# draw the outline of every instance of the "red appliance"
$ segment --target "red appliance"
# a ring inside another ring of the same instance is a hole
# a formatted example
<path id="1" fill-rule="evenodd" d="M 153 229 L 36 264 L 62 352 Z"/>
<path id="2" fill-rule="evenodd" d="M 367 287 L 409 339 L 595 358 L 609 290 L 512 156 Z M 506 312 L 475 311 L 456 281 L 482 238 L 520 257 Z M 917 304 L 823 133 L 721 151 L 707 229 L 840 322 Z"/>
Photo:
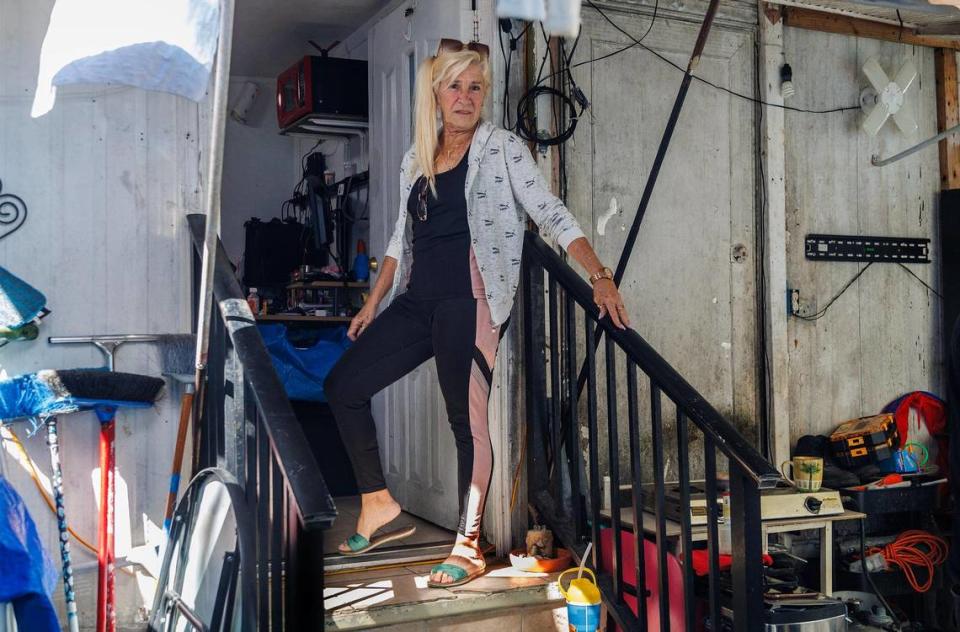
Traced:
<path id="1" fill-rule="evenodd" d="M 277 115 L 280 128 L 285 129 L 307 117 L 348 121 L 367 121 L 368 114 L 367 61 L 321 56 L 306 56 L 280 74 L 277 80 Z"/>
<path id="2" fill-rule="evenodd" d="M 646 599 L 647 617 L 647 625 L 645 629 L 651 632 L 665 632 L 685 629 L 685 616 L 683 604 L 683 573 L 680 563 L 673 554 L 667 553 L 667 569 L 670 615 L 670 621 L 661 623 L 659 609 L 658 565 L 656 544 L 644 538 L 644 563 L 646 589 L 650 592 Z M 620 530 L 621 556 L 620 564 L 624 583 L 636 589 L 636 573 L 633 565 L 634 555 L 634 538 L 632 533 L 626 530 Z M 613 556 L 613 531 L 609 528 L 601 529 L 600 548 L 601 568 L 606 572 L 611 572 Z M 631 595 L 624 594 L 624 600 L 634 614 L 638 614 L 637 599 Z M 700 629 L 700 622 L 695 622 L 694 629 Z M 618 626 L 613 627 L 619 631 Z"/>

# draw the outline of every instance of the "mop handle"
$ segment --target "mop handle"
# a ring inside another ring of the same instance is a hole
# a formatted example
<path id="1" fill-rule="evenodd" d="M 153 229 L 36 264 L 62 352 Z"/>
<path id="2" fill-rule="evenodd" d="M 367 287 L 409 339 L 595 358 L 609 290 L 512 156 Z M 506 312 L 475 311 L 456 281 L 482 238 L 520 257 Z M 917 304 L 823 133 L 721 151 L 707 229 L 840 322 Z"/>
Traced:
<path id="1" fill-rule="evenodd" d="M 170 481 L 170 485 L 163 523 L 164 533 L 168 535 L 177 499 L 186 437 L 190 419 L 194 396 L 192 392 L 187 392 L 182 396 L 179 423 Z"/>
<path id="2" fill-rule="evenodd" d="M 58 525 L 63 584 L 69 632 L 79 632 L 79 623 L 74 586 L 69 540 L 65 510 L 62 472 L 59 453 L 59 446 L 56 416 L 52 416 L 46 421 L 47 431 L 47 442 L 50 452 L 52 481 Z"/>
<path id="3" fill-rule="evenodd" d="M 101 503 L 99 515 L 98 538 L 98 565 L 97 632 L 115 632 L 115 588 L 114 565 L 115 477 L 115 408 L 106 406 L 95 410 L 100 421 L 100 462 L 101 484 Z"/>

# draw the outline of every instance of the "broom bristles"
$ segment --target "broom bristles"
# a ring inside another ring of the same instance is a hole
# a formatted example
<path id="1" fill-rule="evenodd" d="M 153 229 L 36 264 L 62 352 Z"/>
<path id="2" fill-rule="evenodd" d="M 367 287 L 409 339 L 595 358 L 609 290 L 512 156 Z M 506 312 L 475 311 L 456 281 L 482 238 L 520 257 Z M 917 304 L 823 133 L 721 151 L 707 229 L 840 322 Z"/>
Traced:
<path id="1" fill-rule="evenodd" d="M 45 370 L 37 373 L 37 378 L 47 384 L 57 397 L 93 400 L 126 401 L 130 402 L 153 403 L 160 397 L 165 382 L 161 379 L 143 375 L 92 369 L 71 369 L 69 370 Z"/>

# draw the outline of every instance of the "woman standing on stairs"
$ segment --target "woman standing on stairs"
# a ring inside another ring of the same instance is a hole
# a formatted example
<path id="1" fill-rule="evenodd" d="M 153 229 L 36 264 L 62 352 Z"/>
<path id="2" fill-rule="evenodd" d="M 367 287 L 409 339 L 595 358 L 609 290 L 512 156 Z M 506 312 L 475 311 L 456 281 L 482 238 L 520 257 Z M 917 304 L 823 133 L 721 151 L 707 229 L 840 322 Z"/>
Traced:
<path id="1" fill-rule="evenodd" d="M 377 282 L 363 308 L 352 320 L 347 335 L 356 341 L 329 374 L 324 387 L 356 475 L 363 505 L 355 533 L 339 547 L 344 554 L 356 554 L 412 534 L 413 527 L 374 537 L 374 533 L 402 512 L 385 485 L 370 402 L 372 396 L 434 356 L 440 384 L 456 443 L 460 518 L 457 539 L 449 558 L 430 572 L 430 586 L 460 585 L 483 573 L 486 564 L 478 547 L 484 503 L 491 476 L 493 457 L 487 422 L 488 397 L 497 347 L 510 314 L 518 284 L 526 214 L 588 272 L 601 317 L 609 315 L 615 325 L 624 329 L 630 323 L 611 271 L 602 265 L 571 213 L 549 190 L 526 146 L 517 136 L 480 119 L 482 107 L 490 85 L 489 49 L 486 45 L 443 39 L 436 54 L 421 65 L 416 81 L 415 142 L 400 166 L 401 193 L 399 214 Z M 380 300 L 398 295 L 378 317 Z"/>

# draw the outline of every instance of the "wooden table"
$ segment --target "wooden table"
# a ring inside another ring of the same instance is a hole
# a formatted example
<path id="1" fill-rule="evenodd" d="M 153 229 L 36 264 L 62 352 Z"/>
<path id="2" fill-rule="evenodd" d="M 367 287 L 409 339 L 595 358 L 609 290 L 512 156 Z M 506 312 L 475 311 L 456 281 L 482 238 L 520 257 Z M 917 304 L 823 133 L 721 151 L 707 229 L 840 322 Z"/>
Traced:
<path id="1" fill-rule="evenodd" d="M 867 515 L 854 511 L 846 510 L 841 514 L 768 520 L 761 521 L 762 536 L 765 544 L 769 534 L 805 530 L 818 530 L 820 534 L 820 591 L 827 596 L 832 596 L 833 562 L 833 522 L 862 519 Z M 643 511 L 643 533 L 656 535 L 656 516 L 652 513 Z M 667 538 L 679 541 L 681 534 L 681 524 L 667 518 L 665 522 Z M 691 527 L 691 542 L 707 541 L 707 525 L 697 525 Z M 632 530 L 634 525 L 632 508 L 622 508 L 621 513 L 621 526 Z M 609 510 L 602 510 L 601 515 L 606 518 L 610 518 Z"/>

